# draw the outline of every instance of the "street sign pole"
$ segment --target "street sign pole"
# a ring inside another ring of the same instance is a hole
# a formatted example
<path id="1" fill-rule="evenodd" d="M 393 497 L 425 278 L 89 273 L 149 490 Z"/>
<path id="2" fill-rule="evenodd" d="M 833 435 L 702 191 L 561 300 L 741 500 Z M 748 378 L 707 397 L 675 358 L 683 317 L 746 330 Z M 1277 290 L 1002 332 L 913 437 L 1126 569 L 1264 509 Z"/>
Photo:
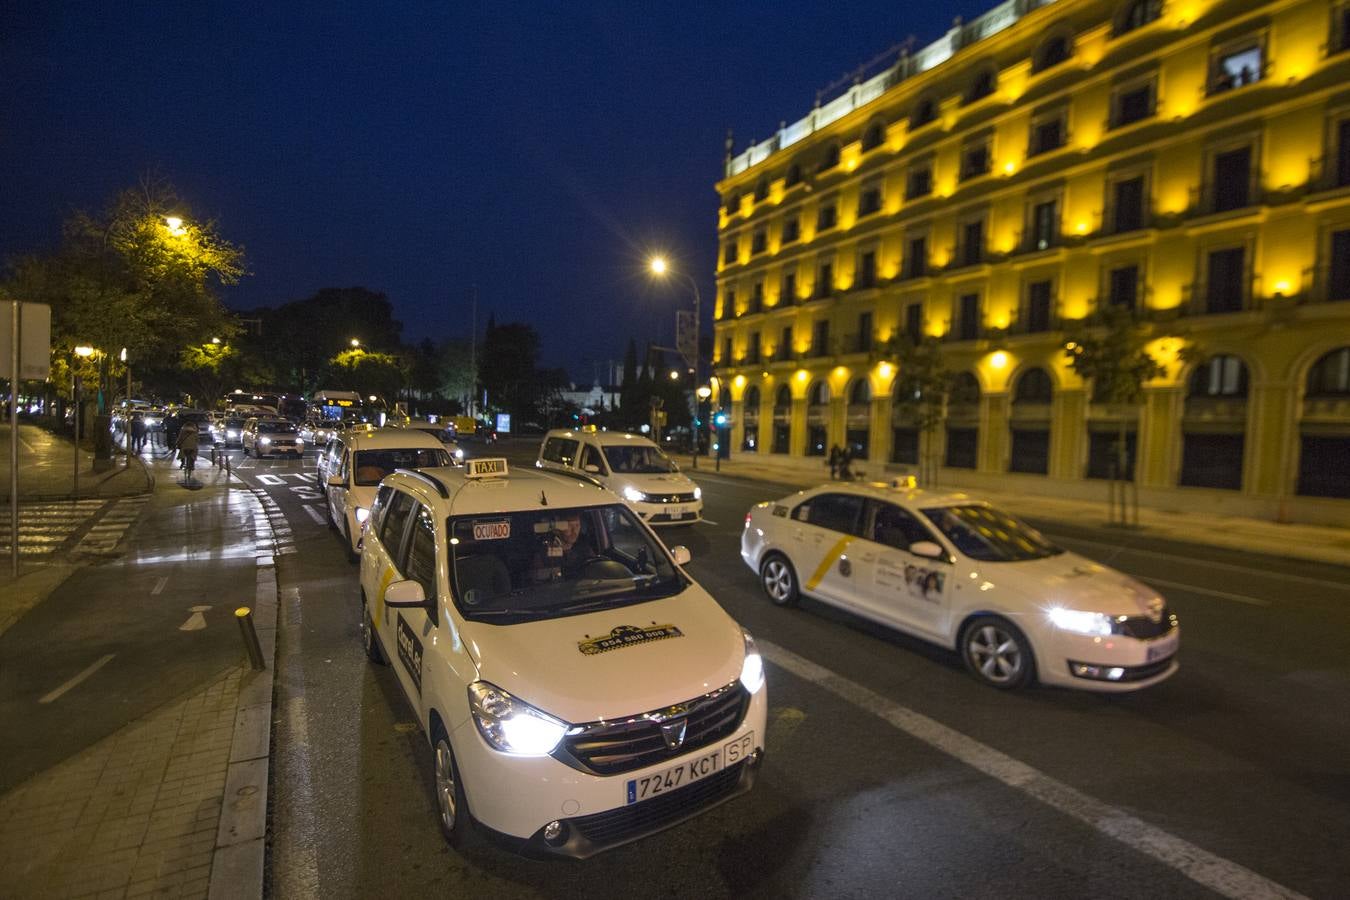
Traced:
<path id="1" fill-rule="evenodd" d="M 11 575 L 17 579 L 19 572 L 19 519 L 18 496 L 18 389 L 21 352 L 21 306 L 18 300 L 11 302 L 10 421 L 10 522 Z"/>

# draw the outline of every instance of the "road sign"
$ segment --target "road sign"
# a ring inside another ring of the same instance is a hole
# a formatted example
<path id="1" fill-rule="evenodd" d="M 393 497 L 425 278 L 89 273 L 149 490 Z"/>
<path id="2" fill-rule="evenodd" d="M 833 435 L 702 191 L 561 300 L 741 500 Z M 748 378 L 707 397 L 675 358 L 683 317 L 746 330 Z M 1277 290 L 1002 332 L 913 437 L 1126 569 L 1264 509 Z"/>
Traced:
<path id="1" fill-rule="evenodd" d="M 695 317 L 692 311 L 682 310 L 676 312 L 676 348 L 689 366 L 693 367 L 696 353 Z"/>
<path id="2" fill-rule="evenodd" d="M 20 379 L 46 380 L 50 373 L 51 307 L 45 304 L 24 302 L 18 304 L 20 308 L 20 356 L 19 365 Z M 0 325 L 0 378 L 9 379 L 12 367 L 13 329 L 13 302 L 1 304 L 0 309 L 3 313 L 3 321 Z"/>

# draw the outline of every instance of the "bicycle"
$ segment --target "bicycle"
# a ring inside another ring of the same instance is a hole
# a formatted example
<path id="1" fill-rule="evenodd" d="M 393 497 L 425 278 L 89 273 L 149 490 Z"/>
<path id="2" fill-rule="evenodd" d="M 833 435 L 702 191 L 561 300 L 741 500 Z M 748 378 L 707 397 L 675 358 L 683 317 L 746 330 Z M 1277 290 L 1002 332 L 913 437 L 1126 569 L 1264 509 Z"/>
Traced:
<path id="1" fill-rule="evenodd" d="M 197 457 L 197 451 L 184 449 L 180 451 L 181 461 L 180 466 L 185 474 L 185 480 L 191 481 Z"/>

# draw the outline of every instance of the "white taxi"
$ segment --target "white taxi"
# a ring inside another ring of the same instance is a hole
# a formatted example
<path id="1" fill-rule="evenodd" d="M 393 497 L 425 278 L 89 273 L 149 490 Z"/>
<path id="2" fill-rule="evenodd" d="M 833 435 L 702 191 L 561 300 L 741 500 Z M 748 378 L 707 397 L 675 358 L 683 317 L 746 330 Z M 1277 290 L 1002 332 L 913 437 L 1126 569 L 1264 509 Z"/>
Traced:
<path id="1" fill-rule="evenodd" d="M 1011 515 L 962 493 L 934 493 L 896 484 L 829 484 L 750 509 L 741 540 L 741 557 L 758 575 L 771 602 L 790 606 L 802 594 L 959 652 L 973 675 L 996 688 L 1014 688 L 1033 682 L 1104 691 L 1130 691 L 1162 682 L 1178 670 L 1179 622 L 1157 591 L 1117 571 L 1061 549 Z"/>
<path id="2" fill-rule="evenodd" d="M 702 491 L 653 441 L 637 435 L 588 429 L 549 431 L 541 444 L 536 466 L 580 475 L 618 494 L 649 524 L 655 526 L 693 524 L 703 519 Z"/>
<path id="3" fill-rule="evenodd" d="M 360 566 L 365 648 L 373 662 L 389 661 L 434 751 L 434 782 L 440 828 L 455 845 L 477 824 L 528 852 L 582 858 L 677 824 L 751 789 L 764 752 L 767 701 L 762 660 L 751 637 L 682 569 L 688 550 L 668 549 L 618 496 L 579 478 L 536 470 L 509 471 L 505 459 L 468 459 L 464 466 L 397 472 L 383 480 L 370 517 Z"/>

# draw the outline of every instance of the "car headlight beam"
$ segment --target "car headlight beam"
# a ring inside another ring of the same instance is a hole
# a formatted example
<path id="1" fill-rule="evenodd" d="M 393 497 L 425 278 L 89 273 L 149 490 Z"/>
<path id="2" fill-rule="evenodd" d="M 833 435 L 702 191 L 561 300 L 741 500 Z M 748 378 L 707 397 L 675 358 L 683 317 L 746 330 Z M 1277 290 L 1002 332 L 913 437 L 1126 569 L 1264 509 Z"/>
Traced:
<path id="1" fill-rule="evenodd" d="M 753 638 L 748 631 L 742 629 L 745 653 L 740 678 L 741 683 L 749 693 L 753 694 L 762 688 L 765 682 L 762 656 L 760 654 Z"/>
<path id="2" fill-rule="evenodd" d="M 1108 636 L 1112 634 L 1114 619 L 1108 614 L 1055 607 L 1047 610 L 1047 615 L 1054 626 L 1062 630 L 1090 636 Z"/>
<path id="3" fill-rule="evenodd" d="M 700 500 L 702 496 L 702 492 L 701 487 L 695 486 L 693 490 L 693 496 L 695 500 Z"/>
<path id="4" fill-rule="evenodd" d="M 623 497 L 628 501 L 634 503 L 643 502 L 647 499 L 645 493 L 630 485 L 624 487 L 622 493 Z"/>
<path id="5" fill-rule="evenodd" d="M 557 747 L 567 730 L 567 724 L 537 709 L 488 682 L 478 681 L 468 686 L 469 705 L 477 728 L 489 745 L 499 752 L 519 756 L 547 756 Z"/>

